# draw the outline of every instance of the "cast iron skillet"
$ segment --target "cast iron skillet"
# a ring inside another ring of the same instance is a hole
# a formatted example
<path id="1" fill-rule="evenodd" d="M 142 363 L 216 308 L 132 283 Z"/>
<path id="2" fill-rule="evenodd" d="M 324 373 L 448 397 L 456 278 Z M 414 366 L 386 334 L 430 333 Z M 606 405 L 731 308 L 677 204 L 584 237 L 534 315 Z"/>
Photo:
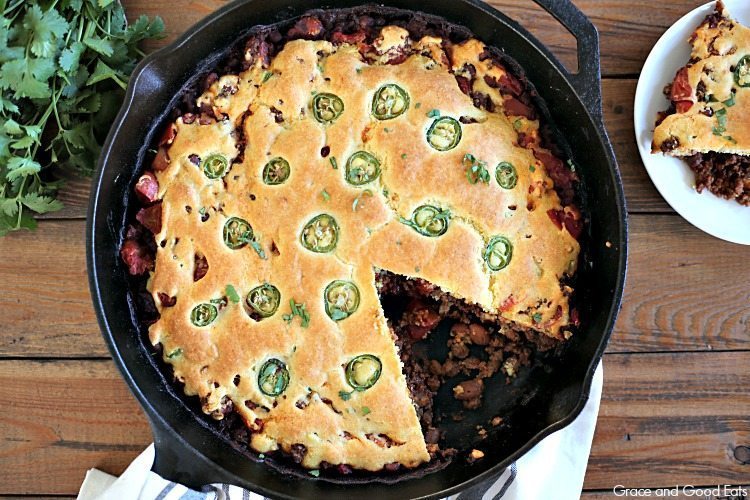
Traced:
<path id="1" fill-rule="evenodd" d="M 579 271 L 576 286 L 582 326 L 561 359 L 526 370 L 510 387 L 494 383 L 485 395 L 484 410 L 448 427 L 448 443 L 463 448 L 473 446 L 474 427 L 497 414 L 506 416 L 506 424 L 495 430 L 478 446 L 487 453 L 484 459 L 470 466 L 461 457 L 439 471 L 428 474 L 410 474 L 393 486 L 384 481 L 343 480 L 336 483 L 301 479 L 285 475 L 228 445 L 204 417 L 172 388 L 143 339 L 143 333 L 133 315 L 126 274 L 118 254 L 126 221 L 128 196 L 154 134 L 158 134 L 181 89 L 192 76 L 200 72 L 249 27 L 293 18 L 310 9 L 352 7 L 362 2 L 352 0 L 274 0 L 236 0 L 205 19 L 170 46 L 146 58 L 133 73 L 122 109 L 114 122 L 101 155 L 92 190 L 87 227 L 87 260 L 91 292 L 100 325 L 116 364 L 151 421 L 156 447 L 155 471 L 164 477 L 195 487 L 214 482 L 229 482 L 272 497 L 345 498 L 445 497 L 492 478 L 534 446 L 540 439 L 570 423 L 581 411 L 587 399 L 593 373 L 609 338 L 619 307 L 625 278 L 627 234 L 626 211 L 618 167 L 602 121 L 597 31 L 588 19 L 567 0 L 533 0 L 560 21 L 578 40 L 579 74 L 569 74 L 545 47 L 511 19 L 479 0 L 432 0 L 428 3 L 405 0 L 386 0 L 383 5 L 407 9 L 415 7 L 469 28 L 479 39 L 504 51 L 518 62 L 549 107 L 549 116 L 570 145 L 585 191 L 584 207 L 589 212 L 587 261 Z"/>

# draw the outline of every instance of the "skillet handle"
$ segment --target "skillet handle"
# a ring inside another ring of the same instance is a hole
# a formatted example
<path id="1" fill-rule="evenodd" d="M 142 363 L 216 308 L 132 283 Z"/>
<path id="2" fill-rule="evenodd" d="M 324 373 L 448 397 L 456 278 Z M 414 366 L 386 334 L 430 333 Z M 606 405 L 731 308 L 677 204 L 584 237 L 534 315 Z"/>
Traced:
<path id="1" fill-rule="evenodd" d="M 233 483 L 232 478 L 220 467 L 190 447 L 177 433 L 170 431 L 160 418 L 149 413 L 149 419 L 154 437 L 155 457 L 152 471 L 170 481 L 178 483 L 199 491 L 206 485 L 213 483 Z"/>
<path id="2" fill-rule="evenodd" d="M 577 40 L 578 73 L 572 74 L 562 67 L 562 69 L 571 81 L 573 86 L 593 117 L 602 123 L 602 100 L 600 70 L 600 58 L 599 35 L 597 29 L 587 16 L 582 12 L 569 0 L 532 0 L 559 21 Z"/>

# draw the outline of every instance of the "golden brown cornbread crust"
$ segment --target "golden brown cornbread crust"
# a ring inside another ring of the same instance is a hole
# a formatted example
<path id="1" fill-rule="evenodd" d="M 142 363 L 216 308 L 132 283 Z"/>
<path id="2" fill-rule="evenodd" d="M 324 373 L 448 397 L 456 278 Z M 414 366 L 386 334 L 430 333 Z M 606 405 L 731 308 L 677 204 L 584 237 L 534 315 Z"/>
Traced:
<path id="1" fill-rule="evenodd" d="M 454 75 L 469 61 L 479 74 L 501 78 L 504 70 L 480 58 L 486 47 L 474 39 L 455 47 L 449 60 L 438 38 L 409 39 L 407 30 L 393 26 L 382 29 L 373 60 L 363 61 L 356 45 L 302 40 L 290 41 L 266 68 L 260 59 L 244 73 L 221 77 L 198 100 L 224 119 L 208 123 L 176 121 L 176 136 L 168 151 L 170 166 L 157 174 L 162 210 L 155 269 L 148 284 L 161 316 L 149 329 L 150 341 L 163 345 L 165 358 L 189 395 L 199 395 L 205 411 L 220 418 L 229 400 L 251 429 L 251 447 L 260 452 L 305 446 L 303 466 L 316 469 L 323 462 L 376 471 L 393 462 L 412 468 L 430 459 L 402 372 L 400 360 L 375 289 L 375 269 L 386 269 L 405 276 L 422 278 L 502 319 L 560 338 L 566 336 L 570 319 L 567 288 L 560 281 L 575 272 L 580 246 L 564 226 L 557 227 L 547 212 L 564 210 L 543 164 L 517 142 L 517 131 L 536 132 L 539 122 L 522 117 L 505 117 L 503 96 L 480 77 L 475 84 L 494 101 L 496 113 L 477 108 L 458 86 Z M 332 253 L 313 253 L 300 244 L 300 234 L 308 220 L 323 213 L 333 216 L 340 228 L 337 246 Z M 357 311 L 337 323 L 325 313 L 323 290 L 335 279 L 355 282 L 362 297 Z M 370 113 L 375 90 L 387 83 L 398 83 L 411 96 L 408 111 L 392 120 L 376 120 Z M 439 237 L 424 237 L 402 222 L 424 203 L 450 210 L 449 230 Z M 352 392 L 343 368 L 354 356 L 373 353 L 382 361 L 382 375 L 371 389 Z M 282 295 L 277 314 L 256 322 L 242 305 L 249 290 L 265 282 L 275 285 Z M 457 147 L 442 153 L 429 146 L 424 137 L 436 114 L 462 120 L 462 137 Z M 345 160 L 362 149 L 379 159 L 383 173 L 374 181 L 358 188 L 345 182 Z M 281 395 L 270 398 L 257 388 L 258 369 L 269 357 L 283 361 L 290 372 L 289 385 Z M 234 251 L 224 244 L 221 230 L 229 217 L 241 217 L 251 224 L 261 252 L 248 245 Z M 223 179 L 209 180 L 192 160 L 219 153 L 231 159 L 237 156 L 241 130 L 245 154 Z M 196 305 L 225 297 L 230 283 L 243 299 L 238 305 L 228 300 L 215 321 L 204 327 L 194 327 L 189 316 Z M 343 99 L 344 112 L 327 126 L 313 119 L 310 104 L 315 93 L 332 93 Z M 514 244 L 509 266 L 493 273 L 482 258 L 488 241 L 501 234 Z M 282 185 L 265 185 L 262 179 L 263 166 L 272 158 L 281 156 L 289 162 L 291 174 Z M 468 182 L 463 160 L 467 152 L 486 163 L 493 179 L 487 184 Z M 505 161 L 515 165 L 519 178 L 514 189 L 502 189 L 494 179 L 496 164 Z M 298 317 L 285 321 L 290 299 L 305 305 L 311 319 L 305 328 Z M 400 46 L 419 49 L 399 64 L 384 64 Z M 204 255 L 210 268 L 204 278 L 194 282 L 195 255 Z M 176 298 L 174 306 L 164 307 L 158 294 Z"/>
<path id="2" fill-rule="evenodd" d="M 737 85 L 734 73 L 737 66 L 743 58 L 750 57 L 750 29 L 728 16 L 721 2 L 717 2 L 716 13 L 708 17 L 689 38 L 692 46 L 691 60 L 686 69 L 688 82 L 692 93 L 684 99 L 694 104 L 686 111 L 670 114 L 655 128 L 652 146 L 653 153 L 662 152 L 676 156 L 686 156 L 698 152 L 714 152 L 746 155 L 750 154 L 750 86 Z"/>

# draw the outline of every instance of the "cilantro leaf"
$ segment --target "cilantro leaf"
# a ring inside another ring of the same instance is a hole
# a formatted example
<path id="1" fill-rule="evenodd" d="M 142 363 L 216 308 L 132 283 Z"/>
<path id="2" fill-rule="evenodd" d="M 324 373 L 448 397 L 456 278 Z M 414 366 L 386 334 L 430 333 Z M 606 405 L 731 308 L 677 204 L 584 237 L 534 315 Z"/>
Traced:
<path id="1" fill-rule="evenodd" d="M 227 283 L 226 288 L 226 292 L 227 296 L 231 302 L 235 303 L 235 304 L 240 302 L 240 297 L 233 285 Z"/>
<path id="2" fill-rule="evenodd" d="M 5 199 L 0 200 L 0 212 L 1 212 L 9 217 L 14 217 L 18 212 L 19 208 L 17 200 L 11 198 Z"/>
<path id="3" fill-rule="evenodd" d="M 83 43 L 76 41 L 62 51 L 59 60 L 59 64 L 62 71 L 69 74 L 73 74 L 76 69 L 78 68 L 81 55 L 85 52 L 86 47 Z"/>
<path id="4" fill-rule="evenodd" d="M 27 157 L 20 157 L 14 156 L 9 161 L 7 166 L 8 168 L 6 175 L 7 180 L 12 181 L 21 177 L 37 173 L 41 171 L 41 165 L 32 159 Z"/>
<path id="5" fill-rule="evenodd" d="M 83 39 L 83 43 L 88 47 L 100 54 L 104 56 L 111 56 L 114 51 L 113 45 L 111 41 L 102 39 L 97 37 L 88 37 Z"/>
<path id="6" fill-rule="evenodd" d="M 23 26 L 31 38 L 30 48 L 32 53 L 37 56 L 46 58 L 54 55 L 57 49 L 57 40 L 66 34 L 69 29 L 69 24 L 56 10 L 50 9 L 45 12 L 35 3 L 26 13 L 23 19 Z"/>
<path id="7" fill-rule="evenodd" d="M 86 82 L 87 86 L 95 84 L 108 79 L 112 79 L 118 82 L 122 87 L 123 83 L 122 80 L 119 79 L 116 71 L 100 60 L 98 60 L 94 71 Z"/>
<path id="8" fill-rule="evenodd" d="M 43 196 L 37 193 L 28 193 L 19 200 L 23 203 L 23 205 L 40 214 L 59 210 L 63 208 L 62 202 L 49 196 Z"/>
<path id="9" fill-rule="evenodd" d="M 50 64 L 42 60 L 37 60 L 33 59 L 19 59 L 6 62 L 0 67 L 0 88 L 13 90 L 15 99 L 19 99 L 24 97 L 33 98 L 47 98 L 51 96 L 51 91 L 45 80 L 41 81 L 34 77 L 34 73 L 41 76 L 47 75 L 46 80 L 49 76 Z"/>

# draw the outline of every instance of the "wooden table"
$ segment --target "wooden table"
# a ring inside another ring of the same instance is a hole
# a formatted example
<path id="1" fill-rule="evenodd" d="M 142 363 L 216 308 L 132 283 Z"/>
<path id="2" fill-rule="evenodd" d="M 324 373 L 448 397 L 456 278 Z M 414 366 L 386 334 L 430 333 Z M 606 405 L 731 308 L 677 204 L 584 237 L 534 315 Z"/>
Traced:
<path id="1" fill-rule="evenodd" d="M 599 419 L 584 487 L 586 498 L 610 497 L 616 484 L 632 487 L 662 487 L 680 485 L 750 484 L 750 464 L 743 464 L 733 456 L 736 447 L 750 444 L 750 248 L 723 242 L 700 232 L 674 213 L 653 188 L 638 155 L 633 135 L 632 106 L 637 76 L 651 47 L 667 27 L 702 0 L 620 0 L 574 0 L 593 21 L 601 33 L 605 122 L 619 159 L 630 213 L 630 250 L 629 273 L 622 310 L 605 358 L 605 383 Z M 94 316 L 88 290 L 84 253 L 84 229 L 89 180 L 71 180 L 62 194 L 67 208 L 40 221 L 38 232 L 15 233 L 0 240 L 0 319 L 0 399 L 6 408 L 0 417 L 0 495 L 74 496 L 88 468 L 96 467 L 117 475 L 151 440 L 148 424 L 109 357 Z M 173 0 L 125 0 L 130 18 L 143 13 L 164 17 L 168 37 L 152 46 L 167 44 L 189 26 L 224 3 L 220 0 L 185 1 L 178 8 Z M 575 66 L 574 38 L 528 1 L 498 0 L 491 2 L 528 27 L 566 63 Z"/>

